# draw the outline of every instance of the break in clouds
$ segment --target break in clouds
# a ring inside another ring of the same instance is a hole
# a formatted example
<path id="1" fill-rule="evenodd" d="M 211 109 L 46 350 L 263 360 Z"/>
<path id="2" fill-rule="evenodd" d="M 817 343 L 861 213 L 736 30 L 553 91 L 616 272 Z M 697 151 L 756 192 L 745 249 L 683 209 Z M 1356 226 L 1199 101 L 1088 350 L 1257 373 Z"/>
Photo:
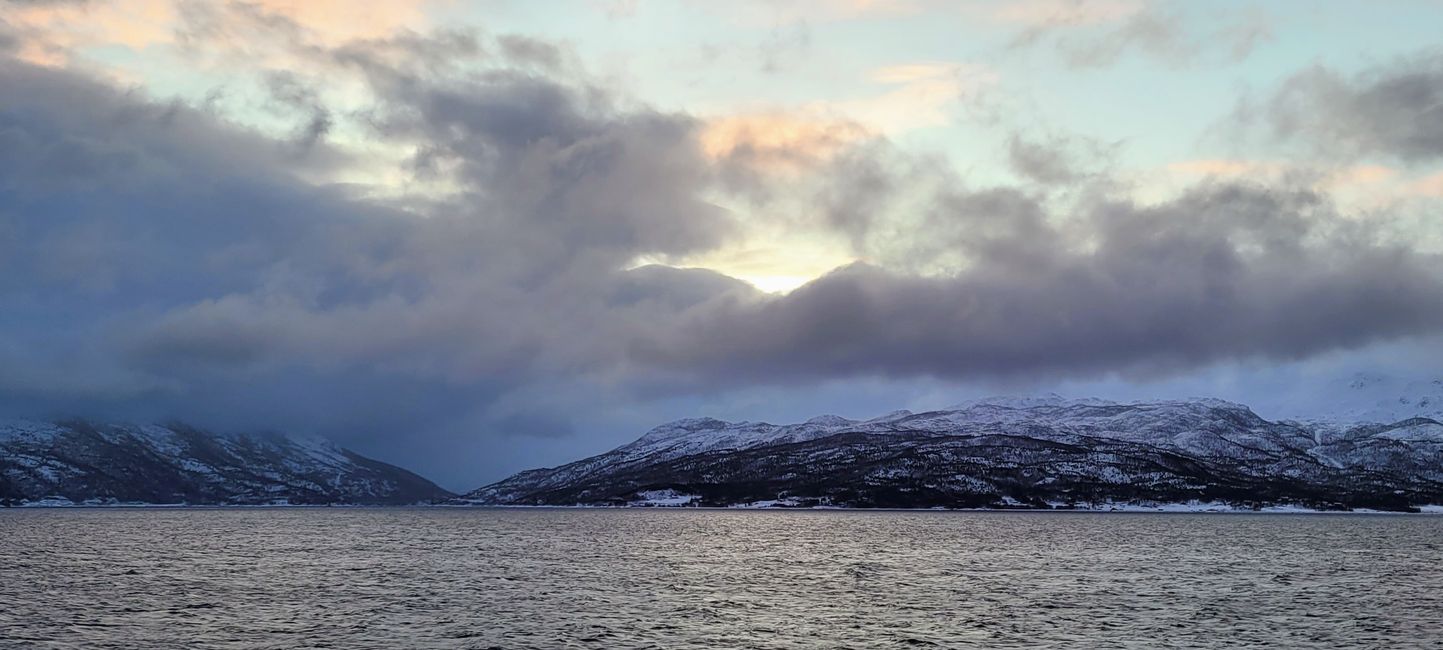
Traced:
<path id="1" fill-rule="evenodd" d="M 518 409 L 506 396 L 614 390 L 661 394 L 852 377 L 1089 377 L 1115 373 L 1171 373 L 1232 359 L 1290 360 L 1443 330 L 1443 279 L 1437 257 L 1390 235 L 1388 214 L 1346 215 L 1318 187 L 1210 179 L 1164 199 L 1144 202 L 1049 144 L 1013 140 L 1007 156 L 1035 183 L 978 186 L 928 155 L 906 152 L 880 135 L 837 137 L 822 154 L 792 152 L 779 173 L 775 156 L 743 138 L 723 156 L 702 148 L 703 118 L 654 109 L 598 86 L 556 45 L 530 39 L 449 33 L 363 40 L 298 52 L 323 75 L 355 80 L 371 99 L 361 109 L 335 110 L 308 88 L 315 80 L 276 69 L 265 74 L 271 105 L 299 125 L 290 138 L 261 135 L 198 106 L 164 101 L 86 73 L 5 59 L 0 75 L 0 391 L 10 412 L 43 415 L 130 411 L 144 417 L 233 415 L 234 422 L 321 430 L 470 427 L 482 432 L 553 434 L 569 426 L 548 408 Z M 1353 153 L 1382 153 L 1412 162 L 1438 159 L 1442 80 L 1436 59 L 1418 59 L 1351 78 L 1316 69 L 1295 76 L 1250 115 L 1276 138 L 1303 146 L 1342 143 Z M 784 295 L 767 294 L 715 271 L 638 263 L 685 259 L 734 242 L 752 227 L 741 206 L 786 213 L 788 227 L 831 239 L 857 260 Z M 338 120 L 364 130 L 373 142 L 407 152 L 398 174 L 443 192 L 399 196 L 323 180 L 357 164 L 355 155 L 327 140 Z"/>

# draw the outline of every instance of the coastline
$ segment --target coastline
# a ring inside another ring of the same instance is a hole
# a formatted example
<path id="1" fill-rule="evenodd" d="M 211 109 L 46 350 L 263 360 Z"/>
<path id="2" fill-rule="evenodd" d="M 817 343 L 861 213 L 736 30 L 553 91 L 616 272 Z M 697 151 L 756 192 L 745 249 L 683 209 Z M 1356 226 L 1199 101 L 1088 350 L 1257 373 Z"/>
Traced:
<path id="1" fill-rule="evenodd" d="M 2 507 L 0 511 L 85 510 L 234 510 L 291 509 L 427 509 L 522 510 L 627 510 L 787 512 L 821 512 L 832 511 L 855 512 L 1012 513 L 1099 514 L 1197 514 L 1220 515 L 1371 515 L 1428 516 L 1443 515 L 1443 505 L 1419 506 L 1417 512 L 1366 509 L 1330 510 L 1281 505 L 1258 508 L 1233 507 L 1222 504 L 1111 504 L 1107 507 L 1081 508 L 1027 508 L 1013 507 L 991 508 L 875 508 L 832 506 L 754 506 L 747 504 L 724 506 L 660 505 L 519 505 L 426 503 L 404 504 L 236 504 L 70 503 L 38 502 Z"/>

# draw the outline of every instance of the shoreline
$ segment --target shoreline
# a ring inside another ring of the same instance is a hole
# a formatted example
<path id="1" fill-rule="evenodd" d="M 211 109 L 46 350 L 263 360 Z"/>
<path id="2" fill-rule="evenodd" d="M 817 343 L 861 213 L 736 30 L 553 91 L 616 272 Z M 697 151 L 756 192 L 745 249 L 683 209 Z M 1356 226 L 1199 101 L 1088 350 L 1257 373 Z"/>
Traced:
<path id="1" fill-rule="evenodd" d="M 73 503 L 69 504 L 45 503 L 0 507 L 0 511 L 87 510 L 251 510 L 274 509 L 389 509 L 562 510 L 652 510 L 675 511 L 818 512 L 836 511 L 853 512 L 964 513 L 1045 513 L 1068 514 L 1191 514 L 1214 515 L 1365 515 L 1428 516 L 1443 515 L 1443 505 L 1419 506 L 1418 512 L 1367 509 L 1325 510 L 1283 505 L 1255 509 L 1213 504 L 1166 504 L 1148 505 L 1120 504 L 1104 508 L 875 508 L 830 506 L 799 507 L 734 505 L 730 506 L 651 505 L 609 506 L 580 504 L 562 505 L 420 504 L 168 504 L 133 503 L 99 504 Z"/>

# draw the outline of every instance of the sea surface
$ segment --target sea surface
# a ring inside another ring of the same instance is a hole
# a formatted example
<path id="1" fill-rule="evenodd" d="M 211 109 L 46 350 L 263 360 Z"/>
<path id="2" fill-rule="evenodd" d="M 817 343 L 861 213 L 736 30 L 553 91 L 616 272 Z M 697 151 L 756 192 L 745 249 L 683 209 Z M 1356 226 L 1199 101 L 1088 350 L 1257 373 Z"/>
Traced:
<path id="1" fill-rule="evenodd" d="M 276 508 L 272 509 L 65 509 L 0 511 L 0 646 L 7 648 L 804 648 L 963 647 L 996 648 L 1443 647 L 1443 517 L 1434 516 L 653 510 Z"/>

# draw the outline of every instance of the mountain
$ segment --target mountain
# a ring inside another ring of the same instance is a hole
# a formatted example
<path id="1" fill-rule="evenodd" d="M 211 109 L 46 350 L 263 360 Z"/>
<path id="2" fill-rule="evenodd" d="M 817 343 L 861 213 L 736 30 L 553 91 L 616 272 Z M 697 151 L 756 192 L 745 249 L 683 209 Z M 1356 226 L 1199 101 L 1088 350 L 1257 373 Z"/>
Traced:
<path id="1" fill-rule="evenodd" d="M 1349 380 L 1343 396 L 1334 398 L 1336 407 L 1322 411 L 1325 419 L 1349 422 L 1393 422 L 1410 418 L 1421 417 L 1443 421 L 1443 379 L 1421 380 L 1411 380 L 1381 375 L 1359 373 Z"/>
<path id="2" fill-rule="evenodd" d="M 610 452 L 554 468 L 530 470 L 469 493 L 457 502 L 490 505 L 825 505 L 863 507 L 1103 507 L 1115 504 L 1225 503 L 1244 507 L 1293 506 L 1327 509 L 1368 508 L 1398 510 L 1443 503 L 1443 425 L 1435 418 L 1414 417 L 1388 423 L 1347 424 L 1265 420 L 1244 405 L 1212 399 L 1126 403 L 1053 397 L 981 399 L 944 410 L 920 413 L 900 411 L 865 421 L 826 415 L 790 426 L 691 418 L 665 424 Z"/>
<path id="3" fill-rule="evenodd" d="M 95 424 L 81 421 L 55 422 L 17 422 L 0 424 L 0 505 L 149 503 L 156 504 L 404 504 L 449 498 L 451 494 L 414 473 L 351 452 L 322 439 L 267 434 L 259 435 L 221 435 L 178 424 L 156 425 Z"/>

